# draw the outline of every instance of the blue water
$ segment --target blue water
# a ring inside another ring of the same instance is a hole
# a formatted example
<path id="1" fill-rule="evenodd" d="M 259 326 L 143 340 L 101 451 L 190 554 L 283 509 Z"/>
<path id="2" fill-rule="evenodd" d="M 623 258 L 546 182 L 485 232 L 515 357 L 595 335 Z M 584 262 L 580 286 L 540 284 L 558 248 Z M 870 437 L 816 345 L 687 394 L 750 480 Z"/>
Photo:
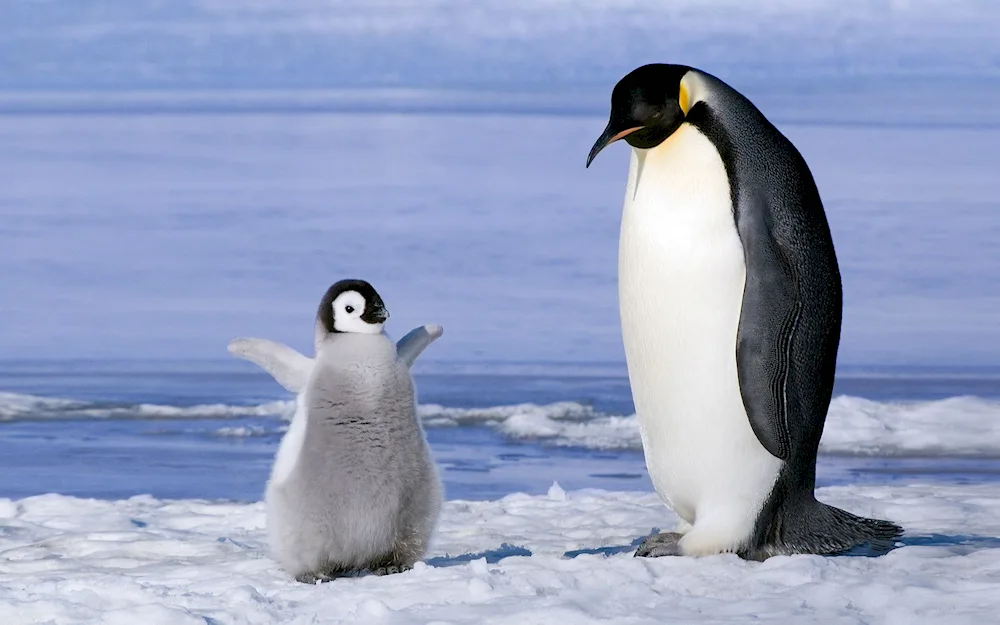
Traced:
<path id="1" fill-rule="evenodd" d="M 21 497 L 48 492 L 103 498 L 118 498 L 147 493 L 164 498 L 203 498 L 254 501 L 260 498 L 282 431 L 274 417 L 151 419 L 135 411 L 110 418 L 23 419 L 0 423 L 0 454 L 5 469 L 0 474 L 0 497 Z M 513 440 L 482 424 L 427 428 L 428 435 L 450 499 L 493 499 L 512 492 L 544 493 L 555 480 L 568 489 L 592 487 L 622 490 L 651 490 L 640 451 L 556 447 L 541 439 Z M 288 394 L 263 373 L 242 362 L 169 363 L 157 362 L 35 362 L 0 362 L 0 388 L 45 397 L 70 397 L 86 400 L 97 410 L 145 403 L 178 406 L 221 403 L 247 405 L 288 398 Z M 587 403 L 605 414 L 631 414 L 632 408 L 626 376 L 609 368 L 534 366 L 490 374 L 480 370 L 498 367 L 441 367 L 453 370 L 416 375 L 421 402 L 466 407 L 485 407 L 522 402 L 544 404 L 567 400 Z M 882 458 L 820 456 L 819 484 L 937 480 L 964 482 L 1000 479 L 1000 459 Z M 1000 378 L 993 372 L 866 371 L 842 374 L 835 392 L 881 400 L 929 400 L 961 395 L 1000 397 Z M 237 437 L 219 435 L 221 428 L 257 428 L 259 434 Z"/>
<path id="2" fill-rule="evenodd" d="M 575 400 L 611 414 L 632 413 L 618 326 L 615 279 L 617 227 L 626 166 L 623 148 L 586 171 L 582 161 L 603 119 L 544 115 L 350 113 L 105 114 L 0 114 L 0 354 L 5 359 L 0 390 L 119 404 L 252 404 L 288 396 L 253 365 L 224 360 L 227 340 L 240 335 L 269 337 L 309 352 L 316 301 L 332 281 L 353 275 L 373 281 L 393 314 L 389 330 L 395 337 L 422 323 L 442 323 L 446 332 L 420 363 L 421 401 L 459 408 Z M 996 396 L 996 378 L 973 373 L 996 365 L 1000 346 L 998 256 L 1000 183 L 990 154 L 1000 142 L 1000 129 L 792 123 L 783 127 L 809 158 L 826 202 L 845 280 L 845 318 L 840 363 L 865 375 L 842 377 L 838 391 L 871 398 L 926 399 L 961 395 Z M 281 434 L 272 419 L 243 419 L 18 421 L 0 424 L 0 496 L 20 497 L 47 492 L 114 498 L 146 493 L 158 496 L 258 500 Z M 650 489 L 639 452 L 556 447 L 539 440 L 512 440 L 489 428 L 464 426 L 427 431 L 450 498 L 495 498 L 510 492 L 542 493 L 556 480 L 565 488 Z M 991 460 L 823 458 L 819 466 L 820 483 L 997 479 L 997 463 Z M 953 371 L 957 375 L 915 377 L 868 375 L 887 367 L 892 371 Z M 220 437 L 220 428 L 264 428 L 253 436 Z"/>
<path id="3" fill-rule="evenodd" d="M 617 230 L 625 166 L 624 148 L 586 171 L 581 163 L 603 119 L 544 115 L 350 113 L 0 114 L 0 353 L 5 358 L 0 390 L 117 404 L 254 404 L 288 395 L 250 364 L 224 360 L 227 340 L 239 335 L 266 336 L 309 352 L 316 300 L 331 282 L 352 275 L 374 282 L 392 311 L 392 335 L 430 321 L 445 325 L 445 335 L 422 357 L 421 401 L 460 408 L 576 400 L 613 415 L 632 413 L 618 326 L 615 279 Z M 998 363 L 1000 287 L 997 241 L 1000 183 L 989 155 L 1000 140 L 1000 129 L 792 123 L 783 127 L 809 158 L 826 202 L 845 280 L 845 318 L 840 363 L 861 375 L 841 378 L 838 392 L 878 399 L 929 399 L 961 395 L 996 396 L 996 378 L 974 374 Z M 20 421 L 0 423 L 0 496 L 18 497 L 47 492 L 114 498 L 146 493 L 157 496 L 258 500 L 281 434 L 271 418 Z M 429 429 L 428 434 L 450 498 L 496 498 L 512 491 L 542 493 L 556 480 L 565 488 L 650 489 L 641 453 L 556 447 L 539 440 L 512 440 L 485 426 Z M 823 458 L 819 466 L 820 483 L 997 479 L 997 462 L 988 460 Z M 894 372 L 956 372 L 908 379 L 877 374 L 887 367 Z M 219 436 L 220 428 L 264 428 L 253 436 Z"/>
<path id="4" fill-rule="evenodd" d="M 331 282 L 359 276 L 375 284 L 393 315 L 388 331 L 398 337 L 421 323 L 442 323 L 446 334 L 425 357 L 434 361 L 623 362 L 616 292 L 617 236 L 627 159 L 624 145 L 584 170 L 585 156 L 605 119 L 543 115 L 347 113 L 286 114 L 105 114 L 84 115 L 0 115 L 0 356 L 10 359 L 214 359 L 227 357 L 224 345 L 236 335 L 264 336 L 308 350 L 316 303 Z M 808 159 L 823 194 L 845 280 L 845 313 L 840 362 L 849 365 L 996 366 L 1000 361 L 1000 279 L 1000 258 L 995 243 L 1000 236 L 1000 185 L 994 155 L 1000 129 L 900 125 L 853 126 L 837 123 L 781 124 Z"/>

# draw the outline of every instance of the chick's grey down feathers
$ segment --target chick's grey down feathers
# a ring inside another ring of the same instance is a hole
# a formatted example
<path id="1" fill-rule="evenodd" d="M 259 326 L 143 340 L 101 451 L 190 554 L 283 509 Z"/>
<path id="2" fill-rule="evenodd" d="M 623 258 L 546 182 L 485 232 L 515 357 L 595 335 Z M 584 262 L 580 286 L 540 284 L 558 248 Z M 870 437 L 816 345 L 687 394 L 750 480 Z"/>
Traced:
<path id="1" fill-rule="evenodd" d="M 301 442 L 292 469 L 284 476 L 279 475 L 280 455 L 266 493 L 268 533 L 272 553 L 283 567 L 301 581 L 322 580 L 363 571 L 386 572 L 406 570 L 424 555 L 437 520 L 442 498 L 440 482 L 416 413 L 415 391 L 409 367 L 418 355 L 443 332 L 439 326 L 426 326 L 409 333 L 396 347 L 384 334 L 330 333 L 317 342 L 317 357 L 311 360 L 284 346 L 277 350 L 263 339 L 236 339 L 229 348 L 234 354 L 255 362 L 295 389 L 304 369 L 307 373 L 297 401 L 297 414 L 286 438 L 295 436 L 296 420 L 303 419 Z M 298 370 L 289 373 L 285 364 Z"/>

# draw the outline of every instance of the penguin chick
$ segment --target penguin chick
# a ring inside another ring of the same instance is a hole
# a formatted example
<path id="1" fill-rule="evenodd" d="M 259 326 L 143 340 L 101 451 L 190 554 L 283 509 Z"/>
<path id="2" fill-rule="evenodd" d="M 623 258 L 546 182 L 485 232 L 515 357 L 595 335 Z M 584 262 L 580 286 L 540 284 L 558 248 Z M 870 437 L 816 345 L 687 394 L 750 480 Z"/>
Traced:
<path id="1" fill-rule="evenodd" d="M 426 553 L 440 510 L 443 490 L 416 412 L 415 388 L 409 369 L 421 352 L 444 332 L 440 326 L 417 327 L 394 346 L 382 330 L 389 315 L 380 296 L 370 284 L 361 280 L 343 280 L 332 285 L 323 297 L 316 316 L 314 360 L 286 346 L 263 339 L 235 339 L 228 345 L 231 354 L 258 364 L 287 389 L 298 394 L 295 415 L 280 446 L 266 491 L 267 528 L 270 549 L 274 558 L 299 581 L 312 582 L 367 572 L 382 574 L 407 570 Z"/>

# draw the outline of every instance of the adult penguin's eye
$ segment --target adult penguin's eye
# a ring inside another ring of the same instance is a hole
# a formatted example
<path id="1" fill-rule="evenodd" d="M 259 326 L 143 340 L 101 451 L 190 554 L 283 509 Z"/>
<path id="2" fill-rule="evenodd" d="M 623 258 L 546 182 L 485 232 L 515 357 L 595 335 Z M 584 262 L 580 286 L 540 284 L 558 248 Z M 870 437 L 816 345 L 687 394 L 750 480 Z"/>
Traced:
<path id="1" fill-rule="evenodd" d="M 354 307 L 349 305 L 348 304 L 345 308 L 345 311 L 348 313 L 353 313 L 354 311 Z"/>

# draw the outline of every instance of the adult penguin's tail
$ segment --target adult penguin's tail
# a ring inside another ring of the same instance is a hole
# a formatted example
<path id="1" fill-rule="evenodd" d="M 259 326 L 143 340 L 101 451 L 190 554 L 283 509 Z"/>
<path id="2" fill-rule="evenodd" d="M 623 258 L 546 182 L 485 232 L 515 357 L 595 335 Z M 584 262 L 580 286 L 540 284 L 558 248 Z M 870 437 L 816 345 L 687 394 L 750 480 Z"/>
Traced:
<path id="1" fill-rule="evenodd" d="M 885 553 L 894 548 L 895 540 L 904 533 L 901 527 L 889 521 L 860 517 L 835 507 L 820 502 L 811 497 L 804 501 L 787 503 L 777 509 L 768 523 L 761 523 L 757 544 L 742 555 L 749 559 L 761 560 L 774 555 L 809 554 L 831 555 L 842 554 L 858 548 L 865 548 L 866 553 L 874 555 Z"/>

